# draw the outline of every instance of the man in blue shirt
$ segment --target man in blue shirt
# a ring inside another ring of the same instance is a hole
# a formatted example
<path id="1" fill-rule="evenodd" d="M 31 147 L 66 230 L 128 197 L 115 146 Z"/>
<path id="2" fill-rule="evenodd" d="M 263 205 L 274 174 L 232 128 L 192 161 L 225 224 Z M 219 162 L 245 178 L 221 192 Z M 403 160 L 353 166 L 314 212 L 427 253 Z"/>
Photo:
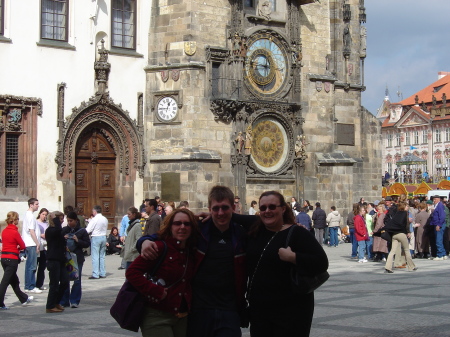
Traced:
<path id="1" fill-rule="evenodd" d="M 308 230 L 312 229 L 311 228 L 312 222 L 310 216 L 304 212 L 304 208 L 298 208 L 299 212 L 296 217 L 296 222 L 297 224 L 302 226 Z"/>
<path id="2" fill-rule="evenodd" d="M 444 208 L 445 206 L 441 201 L 440 196 L 436 195 L 433 197 L 433 201 L 435 208 L 432 214 L 431 213 L 431 218 L 430 225 L 434 227 L 434 231 L 436 244 L 437 256 L 432 260 L 445 260 L 449 257 L 447 257 L 443 243 L 443 238 L 446 225 L 445 221 L 446 217 Z"/>
<path id="3" fill-rule="evenodd" d="M 129 224 L 129 219 L 128 214 L 125 214 L 121 221 L 119 232 L 120 239 L 122 243 L 123 244 L 127 235 L 127 231 L 126 230 Z M 125 262 L 122 257 L 121 266 L 117 269 L 120 270 L 125 269 L 126 267 L 126 262 Z"/>

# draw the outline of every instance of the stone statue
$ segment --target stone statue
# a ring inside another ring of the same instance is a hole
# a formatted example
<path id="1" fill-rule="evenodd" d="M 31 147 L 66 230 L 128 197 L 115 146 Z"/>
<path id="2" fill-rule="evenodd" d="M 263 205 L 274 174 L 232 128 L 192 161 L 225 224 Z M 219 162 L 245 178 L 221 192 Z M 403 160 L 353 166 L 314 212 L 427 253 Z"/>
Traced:
<path id="1" fill-rule="evenodd" d="M 361 26 L 360 31 L 360 58 L 364 58 L 366 57 L 367 41 L 366 43 L 367 33 L 367 29 L 365 26 Z"/>
<path id="2" fill-rule="evenodd" d="M 245 143 L 245 147 L 244 151 L 245 155 L 249 155 L 251 154 L 252 142 L 252 131 L 250 127 L 248 127 L 246 132 Z"/>
<path id="3" fill-rule="evenodd" d="M 351 38 L 349 25 L 347 24 L 344 29 L 343 37 L 344 53 L 346 53 L 350 54 L 351 48 L 352 39 Z"/>
<path id="4" fill-rule="evenodd" d="M 238 154 L 242 154 L 242 151 L 244 147 L 244 138 L 241 131 L 240 133 L 239 131 L 238 135 L 235 140 L 236 144 L 236 150 Z"/>
<path id="5" fill-rule="evenodd" d="M 295 154 L 296 158 L 300 158 L 300 159 L 304 160 L 308 157 L 306 154 L 306 145 L 310 144 L 306 142 L 305 136 L 297 135 L 297 139 L 295 143 Z"/>
<path id="6" fill-rule="evenodd" d="M 266 20 L 270 20 L 272 18 L 270 17 L 272 10 L 270 1 L 266 0 L 264 1 L 260 1 L 258 9 L 258 15 L 266 19 Z"/>
<path id="7" fill-rule="evenodd" d="M 442 96 L 442 101 L 443 107 L 446 107 L 446 95 L 444 92 Z"/>

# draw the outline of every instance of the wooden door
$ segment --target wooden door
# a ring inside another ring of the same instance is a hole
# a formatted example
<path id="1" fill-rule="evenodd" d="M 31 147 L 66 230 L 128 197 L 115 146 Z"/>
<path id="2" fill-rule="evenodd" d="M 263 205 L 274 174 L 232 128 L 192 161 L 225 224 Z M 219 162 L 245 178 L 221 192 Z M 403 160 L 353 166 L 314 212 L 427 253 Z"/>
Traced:
<path id="1" fill-rule="evenodd" d="M 109 227 L 113 226 L 115 214 L 115 163 L 116 159 L 113 149 L 101 133 L 97 129 L 93 129 L 92 132 L 80 140 L 77 147 L 76 164 L 76 203 L 79 213 L 84 215 L 89 218 L 95 205 L 100 205 L 102 208 L 102 214 L 109 219 Z"/>

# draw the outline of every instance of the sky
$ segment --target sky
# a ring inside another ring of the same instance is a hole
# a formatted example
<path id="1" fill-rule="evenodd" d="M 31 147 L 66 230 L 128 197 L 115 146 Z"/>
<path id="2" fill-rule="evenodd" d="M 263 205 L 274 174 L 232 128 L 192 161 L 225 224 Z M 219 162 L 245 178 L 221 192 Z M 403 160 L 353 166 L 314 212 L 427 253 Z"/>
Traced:
<path id="1" fill-rule="evenodd" d="M 402 93 L 403 99 L 409 97 L 438 79 L 438 71 L 450 71 L 450 45 L 446 38 L 450 31 L 450 0 L 365 0 L 367 19 L 367 56 L 365 60 L 365 85 L 367 89 L 362 96 L 362 105 L 375 115 L 385 96 L 386 85 L 388 87 L 390 102 L 399 102 L 402 98 L 397 95 L 398 90 Z"/>

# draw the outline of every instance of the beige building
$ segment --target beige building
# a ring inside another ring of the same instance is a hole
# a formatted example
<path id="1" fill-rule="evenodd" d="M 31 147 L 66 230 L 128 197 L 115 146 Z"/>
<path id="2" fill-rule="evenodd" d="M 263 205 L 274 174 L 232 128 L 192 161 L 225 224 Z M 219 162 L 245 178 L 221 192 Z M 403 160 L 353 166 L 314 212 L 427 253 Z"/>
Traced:
<path id="1" fill-rule="evenodd" d="M 43 0 L 24 7 L 12 0 L 0 0 L 0 106 L 4 126 L 0 131 L 0 209 L 24 211 L 27 198 L 37 196 L 43 206 L 53 210 L 71 203 L 87 216 L 94 204 L 102 204 L 111 222 L 118 222 L 130 205 L 139 205 L 144 197 L 159 195 L 166 201 L 188 200 L 193 211 L 207 208 L 207 194 L 212 185 L 221 184 L 229 186 L 240 196 L 245 208 L 265 190 L 278 189 L 286 196 L 323 202 L 325 209 L 333 204 L 345 212 L 362 196 L 369 200 L 380 196 L 379 174 L 381 170 L 380 123 L 361 104 L 361 93 L 364 89 L 364 62 L 366 55 L 366 16 L 363 0 L 242 0 L 182 1 L 94 0 L 89 2 L 61 0 Z"/>
<path id="2" fill-rule="evenodd" d="M 398 103 L 391 103 L 387 94 L 381 106 L 378 110 L 377 117 L 382 122 L 383 152 L 383 172 L 388 171 L 393 178 L 397 177 L 397 182 L 420 183 L 424 177 L 427 181 L 438 183 L 441 179 L 450 177 L 450 108 L 446 102 L 447 96 L 450 96 L 450 73 L 441 71 L 438 75 L 438 80 Z M 408 165 L 397 165 L 402 158 L 409 155 L 413 155 L 423 160 L 423 163 Z"/>

